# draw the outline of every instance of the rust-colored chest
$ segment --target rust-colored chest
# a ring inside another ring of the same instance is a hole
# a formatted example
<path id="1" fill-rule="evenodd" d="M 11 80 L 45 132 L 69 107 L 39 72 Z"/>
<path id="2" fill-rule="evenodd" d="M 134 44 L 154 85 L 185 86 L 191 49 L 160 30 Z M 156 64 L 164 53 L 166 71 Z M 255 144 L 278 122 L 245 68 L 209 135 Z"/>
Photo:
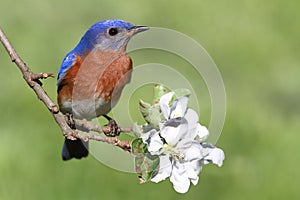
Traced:
<path id="1" fill-rule="evenodd" d="M 129 56 L 124 51 L 124 53 L 108 51 L 95 50 L 91 52 L 83 59 L 78 58 L 73 66 L 68 70 L 58 86 L 58 102 L 61 108 L 64 102 L 83 101 L 87 101 L 96 102 L 100 99 L 106 102 L 117 101 L 124 86 L 130 81 L 132 66 L 132 62 Z"/>

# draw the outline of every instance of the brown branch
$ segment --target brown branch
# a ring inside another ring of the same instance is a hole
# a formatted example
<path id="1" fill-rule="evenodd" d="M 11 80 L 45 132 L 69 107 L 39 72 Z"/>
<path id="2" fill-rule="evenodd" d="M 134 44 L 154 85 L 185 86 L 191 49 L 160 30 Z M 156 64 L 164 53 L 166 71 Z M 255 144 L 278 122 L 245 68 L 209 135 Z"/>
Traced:
<path id="1" fill-rule="evenodd" d="M 102 128 L 92 123 L 91 123 L 84 119 L 83 120 L 75 119 L 74 120 L 74 121 L 76 128 L 84 131 L 85 130 L 92 131 L 100 133 L 103 133 L 107 135 L 111 131 L 110 129 L 111 127 L 109 125 L 107 126 L 102 127 Z M 132 132 L 132 127 L 120 127 L 121 132 Z"/>
<path id="2" fill-rule="evenodd" d="M 11 61 L 15 63 L 21 72 L 25 81 L 33 90 L 37 96 L 44 104 L 48 109 L 61 129 L 63 136 L 73 140 L 77 139 L 88 140 L 94 140 L 108 143 L 114 145 L 123 149 L 123 150 L 131 152 L 130 141 L 122 141 L 114 137 L 111 138 L 107 137 L 103 137 L 99 135 L 91 133 L 85 134 L 75 129 L 71 129 L 67 122 L 65 115 L 60 112 L 58 107 L 51 99 L 45 91 L 42 86 L 40 79 L 45 79 L 49 77 L 54 77 L 54 75 L 50 73 L 40 73 L 36 74 L 32 72 L 17 53 L 0 27 L 0 38 L 1 42 L 5 48 L 11 59 Z M 75 120 L 75 125 L 82 128 L 86 132 L 92 131 L 100 133 L 106 133 L 110 132 L 110 127 L 106 126 L 102 128 L 95 125 L 84 120 Z M 121 132 L 130 132 L 133 130 L 130 128 L 121 128 Z"/>

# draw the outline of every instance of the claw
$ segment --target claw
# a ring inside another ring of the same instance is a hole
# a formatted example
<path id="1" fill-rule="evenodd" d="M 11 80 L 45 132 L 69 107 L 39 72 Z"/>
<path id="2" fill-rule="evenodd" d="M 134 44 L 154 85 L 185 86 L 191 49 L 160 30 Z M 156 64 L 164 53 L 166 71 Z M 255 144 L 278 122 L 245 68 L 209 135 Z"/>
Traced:
<path id="1" fill-rule="evenodd" d="M 72 114 L 68 113 L 65 114 L 65 115 L 67 119 L 66 118 L 67 124 L 71 127 L 69 128 L 75 129 L 75 124 L 74 119 Z"/>
<path id="2" fill-rule="evenodd" d="M 106 115 L 102 115 L 109 121 L 109 124 L 106 126 L 109 126 L 109 131 L 103 133 L 107 136 L 110 137 L 115 137 L 120 135 L 121 129 L 118 125 L 115 120 Z"/>

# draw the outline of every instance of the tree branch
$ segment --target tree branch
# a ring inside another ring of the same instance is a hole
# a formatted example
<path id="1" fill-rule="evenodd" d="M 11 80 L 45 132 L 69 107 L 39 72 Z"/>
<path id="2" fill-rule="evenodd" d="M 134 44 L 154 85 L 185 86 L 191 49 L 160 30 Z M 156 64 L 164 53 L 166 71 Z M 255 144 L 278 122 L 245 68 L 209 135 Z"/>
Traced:
<path id="1" fill-rule="evenodd" d="M 53 73 L 33 73 L 17 53 L 0 27 L 0 38 L 1 42 L 5 48 L 11 59 L 11 61 L 15 63 L 21 72 L 25 81 L 49 110 L 62 131 L 63 135 L 69 139 L 76 140 L 74 139 L 90 140 L 94 140 L 108 143 L 116 146 L 121 148 L 126 151 L 131 152 L 131 148 L 130 141 L 122 141 L 114 137 L 103 137 L 99 135 L 88 132 L 92 131 L 100 133 L 110 133 L 110 127 L 106 126 L 102 128 L 91 123 L 85 120 L 74 120 L 76 127 L 80 127 L 80 131 L 76 129 L 72 129 L 68 124 L 65 115 L 60 112 L 58 107 L 51 99 L 45 91 L 42 86 L 40 79 L 45 79 L 49 77 L 54 77 Z M 131 132 L 133 128 L 121 128 L 121 132 Z M 88 134 L 81 133 L 83 131 L 88 133 Z"/>

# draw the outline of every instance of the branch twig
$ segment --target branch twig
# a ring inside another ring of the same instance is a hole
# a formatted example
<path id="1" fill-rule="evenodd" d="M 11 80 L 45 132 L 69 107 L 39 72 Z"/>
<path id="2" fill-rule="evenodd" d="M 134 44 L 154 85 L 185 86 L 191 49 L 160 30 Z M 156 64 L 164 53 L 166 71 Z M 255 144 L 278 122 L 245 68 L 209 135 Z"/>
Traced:
<path id="1" fill-rule="evenodd" d="M 54 77 L 54 75 L 50 73 L 40 73 L 36 74 L 32 72 L 17 53 L 0 27 L 0 38 L 1 42 L 5 48 L 11 59 L 11 61 L 15 63 L 21 72 L 25 81 L 35 93 L 40 100 L 41 100 L 51 113 L 54 118 L 56 122 L 59 126 L 64 136 L 70 139 L 94 140 L 108 143 L 114 145 L 123 149 L 123 150 L 131 152 L 130 141 L 122 141 L 116 138 L 103 137 L 99 135 L 91 133 L 87 134 L 84 134 L 77 130 L 71 129 L 66 120 L 65 115 L 60 112 L 58 107 L 50 98 L 42 87 L 40 79 L 45 79 L 49 77 Z M 105 133 L 110 132 L 110 127 L 108 126 L 101 128 L 95 125 L 84 120 L 75 120 L 75 125 L 83 128 L 87 132 L 92 131 L 100 133 Z M 130 132 L 133 130 L 130 128 L 121 128 L 121 132 Z"/>

